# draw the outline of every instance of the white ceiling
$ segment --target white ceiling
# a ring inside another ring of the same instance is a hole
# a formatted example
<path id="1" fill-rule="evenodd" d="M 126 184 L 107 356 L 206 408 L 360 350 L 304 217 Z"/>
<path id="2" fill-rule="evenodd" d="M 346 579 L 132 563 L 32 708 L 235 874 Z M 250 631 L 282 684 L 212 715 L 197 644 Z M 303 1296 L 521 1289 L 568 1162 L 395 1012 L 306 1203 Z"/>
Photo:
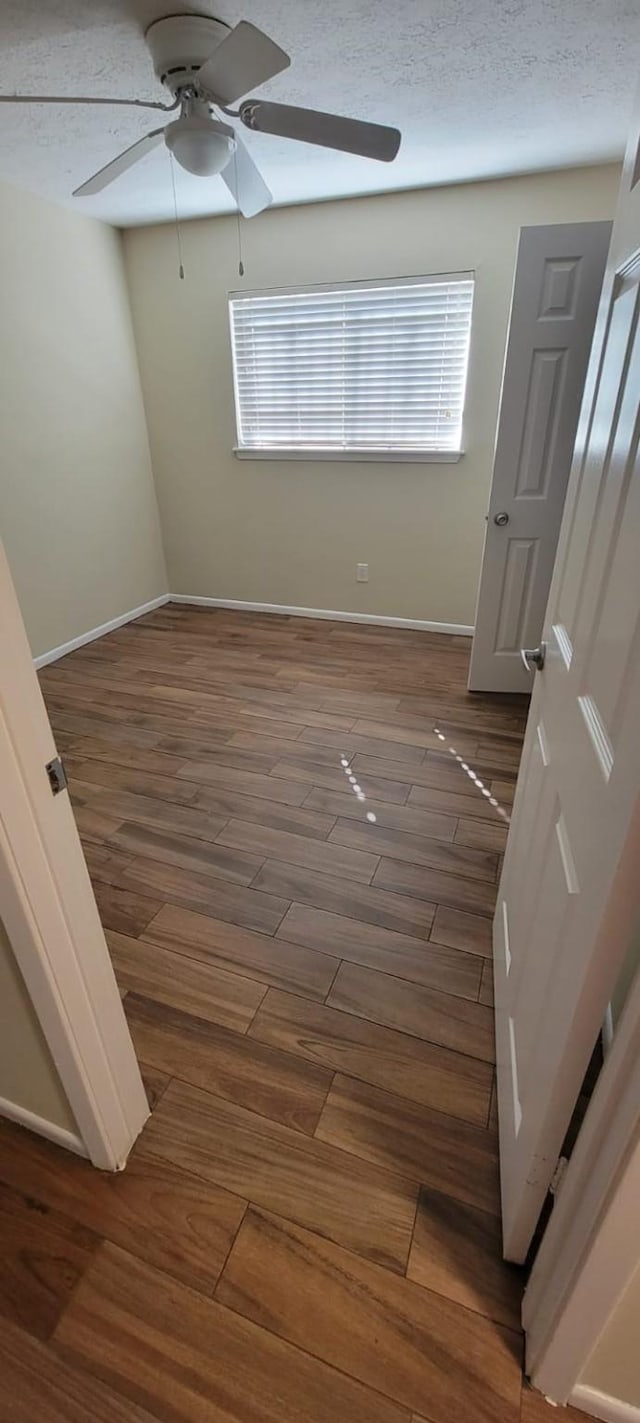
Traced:
<path id="1" fill-rule="evenodd" d="M 87 94 L 163 99 L 142 35 L 151 20 L 184 9 L 218 16 L 232 24 L 245 17 L 263 28 L 293 56 L 291 68 L 260 90 L 262 96 L 398 125 L 404 134 L 399 157 L 388 165 L 242 131 L 278 204 L 359 194 L 596 162 L 621 157 L 640 56 L 640 0 L 394 0 L 193 0 L 192 4 L 174 0 L 0 0 L 0 92 Z M 47 197 L 122 226 L 170 219 L 173 213 L 169 160 L 163 146 L 98 197 L 73 201 L 71 190 L 158 122 L 154 111 L 2 105 L 0 109 L 0 175 Z M 178 201 L 183 216 L 230 211 L 231 199 L 220 178 L 200 180 L 178 170 Z"/>

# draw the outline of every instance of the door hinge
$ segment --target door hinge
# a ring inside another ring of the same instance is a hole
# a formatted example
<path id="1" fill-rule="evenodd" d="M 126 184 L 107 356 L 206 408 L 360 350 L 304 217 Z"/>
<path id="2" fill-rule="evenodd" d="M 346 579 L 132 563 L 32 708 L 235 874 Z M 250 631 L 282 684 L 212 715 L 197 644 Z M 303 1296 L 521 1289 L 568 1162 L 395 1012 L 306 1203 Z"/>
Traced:
<path id="1" fill-rule="evenodd" d="M 46 769 L 53 796 L 57 795 L 68 788 L 68 781 L 65 769 L 62 760 L 60 756 L 56 756 L 53 760 L 46 764 Z"/>
<path id="2" fill-rule="evenodd" d="M 557 1163 L 549 1185 L 549 1189 L 552 1195 L 557 1196 L 562 1185 L 568 1165 L 568 1158 L 564 1156 L 560 1156 Z"/>

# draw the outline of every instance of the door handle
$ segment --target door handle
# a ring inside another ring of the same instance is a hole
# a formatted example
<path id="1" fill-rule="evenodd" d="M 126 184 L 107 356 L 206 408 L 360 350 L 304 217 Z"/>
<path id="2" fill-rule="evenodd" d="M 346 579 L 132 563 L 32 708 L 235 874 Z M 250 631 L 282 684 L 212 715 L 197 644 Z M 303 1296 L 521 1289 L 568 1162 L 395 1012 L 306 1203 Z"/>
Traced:
<path id="1" fill-rule="evenodd" d="M 540 671 L 543 669 L 546 658 L 546 643 L 543 641 L 537 648 L 531 649 L 522 648 L 520 653 L 524 667 L 530 674 L 534 669 Z"/>
<path id="2" fill-rule="evenodd" d="M 503 527 L 509 523 L 509 515 L 505 510 L 494 514 L 494 524 L 499 527 Z"/>

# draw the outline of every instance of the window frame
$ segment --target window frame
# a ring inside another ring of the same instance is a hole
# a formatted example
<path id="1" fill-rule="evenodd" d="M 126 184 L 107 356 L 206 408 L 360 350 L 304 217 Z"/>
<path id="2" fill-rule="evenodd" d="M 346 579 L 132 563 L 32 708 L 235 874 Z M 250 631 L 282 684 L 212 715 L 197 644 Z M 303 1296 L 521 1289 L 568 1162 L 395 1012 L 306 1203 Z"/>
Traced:
<path id="1" fill-rule="evenodd" d="M 477 273 L 473 270 L 449 271 L 401 277 L 369 278 L 351 281 L 267 287 L 253 290 L 234 290 L 228 292 L 228 320 L 232 365 L 235 427 L 236 437 L 233 452 L 237 459 L 246 460 L 393 463 L 445 464 L 458 463 L 465 453 L 466 410 L 468 397 Z M 241 444 L 239 432 L 239 396 L 234 335 L 233 301 L 272 296 L 302 296 L 315 293 L 373 289 L 389 287 L 435 284 L 444 281 L 472 281 L 469 326 L 469 341 L 462 397 L 462 413 L 460 450 L 353 449 L 332 447 L 310 449 L 302 447 L 260 447 Z"/>

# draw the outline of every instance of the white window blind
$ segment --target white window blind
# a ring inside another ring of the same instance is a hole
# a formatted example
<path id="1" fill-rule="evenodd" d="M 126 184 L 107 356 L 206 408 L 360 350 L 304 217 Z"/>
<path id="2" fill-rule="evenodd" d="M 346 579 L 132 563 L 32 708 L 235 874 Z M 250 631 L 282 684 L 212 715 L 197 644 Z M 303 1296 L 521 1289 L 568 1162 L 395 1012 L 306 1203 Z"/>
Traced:
<path id="1" fill-rule="evenodd" d="M 239 453 L 304 452 L 330 457 L 379 455 L 412 458 L 456 458 L 460 452 L 473 294 L 473 277 L 465 274 L 288 291 L 232 296 L 230 309 Z"/>

